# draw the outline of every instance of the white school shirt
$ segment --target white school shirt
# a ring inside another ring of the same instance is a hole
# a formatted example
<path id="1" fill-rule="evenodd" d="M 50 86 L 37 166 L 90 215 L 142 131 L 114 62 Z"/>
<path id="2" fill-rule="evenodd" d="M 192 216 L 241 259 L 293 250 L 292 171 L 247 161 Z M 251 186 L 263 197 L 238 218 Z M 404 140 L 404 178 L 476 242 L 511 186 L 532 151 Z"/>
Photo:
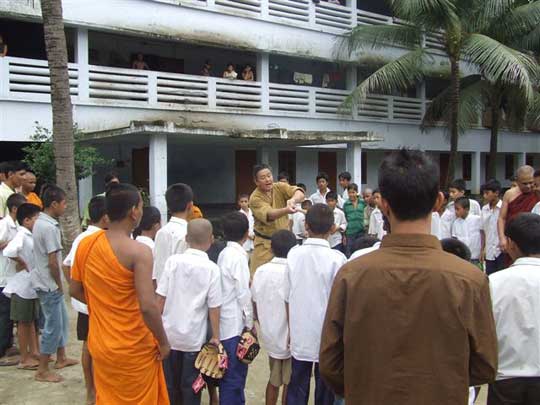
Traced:
<path id="1" fill-rule="evenodd" d="M 320 190 L 318 190 L 309 197 L 309 200 L 311 200 L 312 204 L 318 204 L 316 203 L 326 204 L 326 195 L 331 191 L 330 188 L 327 188 L 327 190 L 325 194 L 321 194 Z"/>
<path id="2" fill-rule="evenodd" d="M 304 236 L 306 231 L 305 228 L 305 215 L 302 211 L 298 211 L 293 214 L 292 215 L 292 222 L 293 220 L 292 228 L 292 232 L 296 237 L 297 240 L 304 240 L 305 238 Z"/>
<path id="3" fill-rule="evenodd" d="M 540 258 L 524 257 L 516 260 L 512 266 L 505 270 L 489 275 L 493 311 L 498 339 L 498 365 L 497 380 L 521 377 L 540 377 Z"/>
<path id="4" fill-rule="evenodd" d="M 377 206 L 372 212 L 370 216 L 368 235 L 376 235 L 379 240 L 383 240 L 382 239 L 386 233 L 384 229 L 384 221 L 382 213 Z"/>
<path id="5" fill-rule="evenodd" d="M 0 289 L 6 286 L 9 279 L 16 274 L 16 266 L 14 262 L 3 255 L 3 250 L 0 250 Z M 0 242 L 4 243 L 9 242 L 16 236 L 17 232 L 17 225 L 10 215 L 6 215 L 3 219 L 0 220 Z"/>
<path id="6" fill-rule="evenodd" d="M 240 209 L 239 212 L 243 213 L 247 217 L 249 225 L 249 229 L 248 234 L 249 234 L 249 238 L 244 242 L 243 247 L 246 252 L 251 252 L 254 248 L 254 242 L 251 238 L 255 237 L 254 236 L 254 218 L 252 212 L 250 208 L 248 208 L 247 214 L 244 210 Z"/>
<path id="7" fill-rule="evenodd" d="M 540 202 L 536 204 L 533 208 L 531 212 L 534 214 L 540 215 Z"/>
<path id="8" fill-rule="evenodd" d="M 441 217 L 438 212 L 432 212 L 431 229 L 431 235 L 435 236 L 436 237 L 440 240 L 442 239 L 441 235 L 442 233 L 441 226 Z"/>
<path id="9" fill-rule="evenodd" d="M 19 257 L 26 263 L 27 269 L 18 272 L 8 280 L 7 284 L 3 291 L 5 295 L 12 294 L 16 294 L 20 297 L 26 299 L 34 299 L 38 298 L 37 294 L 32 286 L 30 272 L 34 270 L 35 266 L 33 251 L 33 239 L 31 231 L 26 228 L 20 226 L 16 235 L 3 250 L 3 256 L 10 260 Z"/>
<path id="10" fill-rule="evenodd" d="M 172 256 L 167 260 L 157 288 L 156 293 L 166 298 L 162 316 L 165 331 L 172 349 L 184 352 L 198 352 L 206 341 L 208 322 L 208 308 L 216 308 L 222 305 L 221 283 L 219 267 L 209 259 L 206 253 L 199 250 L 189 248 L 182 254 L 177 254 Z"/>
<path id="11" fill-rule="evenodd" d="M 499 200 L 495 207 L 492 210 L 489 204 L 484 205 L 482 209 L 482 227 L 485 237 L 485 252 L 486 260 L 493 261 L 501 254 L 501 251 L 499 245 L 498 225 L 497 225 L 502 205 L 502 200 Z"/>
<path id="12" fill-rule="evenodd" d="M 342 233 L 346 231 L 347 225 L 347 221 L 344 213 L 340 208 L 336 207 L 333 211 L 334 217 L 334 224 L 339 228 L 336 232 L 328 236 L 328 242 L 330 243 L 330 247 L 332 248 L 342 243 Z"/>
<path id="13" fill-rule="evenodd" d="M 456 219 L 454 201 L 450 201 L 447 206 L 441 217 L 441 239 L 444 239 L 452 237 L 452 225 Z M 473 199 L 469 199 L 470 207 L 470 214 L 478 216 L 481 216 L 481 209 L 480 205 L 477 201 Z"/>
<path id="14" fill-rule="evenodd" d="M 342 208 L 345 202 L 349 200 L 348 190 L 349 189 L 345 188 L 341 196 L 342 200 L 342 205 L 339 207 Z"/>
<path id="15" fill-rule="evenodd" d="M 302 246 L 293 247 L 290 251 L 287 258 L 286 276 L 284 286 L 284 296 L 289 305 L 290 345 L 291 354 L 296 360 L 314 362 L 319 362 L 320 339 L 329 297 L 334 279 L 338 271 L 347 261 L 346 257 L 341 252 L 331 249 L 327 240 L 313 238 L 308 238 Z"/>
<path id="16" fill-rule="evenodd" d="M 154 261 L 152 279 L 157 280 L 159 285 L 159 279 L 163 271 L 168 258 L 175 254 L 180 254 L 186 251 L 188 246 L 185 240 L 187 232 L 187 221 L 183 219 L 175 217 L 171 217 L 168 223 L 159 230 L 156 235 L 153 256 L 154 254 Z"/>
<path id="17" fill-rule="evenodd" d="M 458 218 L 454 221 L 452 228 L 452 237 L 456 238 L 465 244 L 471 250 L 471 260 L 477 260 L 480 258 L 481 248 L 481 236 L 482 222 L 481 217 L 469 213 L 466 219 Z"/>
<path id="18" fill-rule="evenodd" d="M 77 236 L 73 243 L 70 251 L 64 260 L 63 265 L 67 267 L 72 267 L 75 260 L 76 253 L 79 245 L 82 240 L 96 232 L 101 231 L 102 229 L 93 225 L 89 225 L 86 230 Z M 87 305 L 72 297 L 71 298 L 71 303 L 74 310 L 80 313 L 88 315 L 88 309 Z"/>
<path id="19" fill-rule="evenodd" d="M 149 237 L 142 235 L 138 235 L 135 240 L 138 242 L 143 244 L 147 246 L 154 252 L 155 242 Z"/>
<path id="20" fill-rule="evenodd" d="M 253 310 L 251 300 L 251 294 L 249 285 L 250 281 L 250 275 L 248 263 L 248 255 L 241 245 L 236 242 L 227 242 L 226 246 L 219 255 L 218 260 L 218 265 L 221 271 L 221 281 L 223 300 L 220 315 L 220 340 L 226 340 L 240 335 L 245 327 L 251 329 L 253 326 Z"/>
<path id="21" fill-rule="evenodd" d="M 376 242 L 372 247 L 361 249 L 358 250 L 353 253 L 347 261 L 351 261 L 362 256 L 366 255 L 379 249 L 381 245 L 381 242 Z"/>
<path id="22" fill-rule="evenodd" d="M 259 335 L 263 346 L 266 350 L 271 358 L 278 359 L 286 359 L 290 358 L 290 351 L 288 345 L 288 339 L 289 331 L 285 303 L 284 290 L 285 274 L 287 259 L 274 257 L 270 262 L 263 265 L 258 268 L 254 275 L 251 290 L 253 302 L 257 305 L 258 318 L 260 326 Z"/>

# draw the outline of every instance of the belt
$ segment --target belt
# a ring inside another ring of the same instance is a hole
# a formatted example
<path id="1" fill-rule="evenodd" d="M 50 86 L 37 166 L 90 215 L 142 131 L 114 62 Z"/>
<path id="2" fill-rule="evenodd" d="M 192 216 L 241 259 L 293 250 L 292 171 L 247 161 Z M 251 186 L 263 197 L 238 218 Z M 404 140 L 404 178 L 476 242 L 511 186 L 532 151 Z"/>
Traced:
<path id="1" fill-rule="evenodd" d="M 259 237 L 263 239 L 270 240 L 271 240 L 271 237 L 264 235 L 254 230 L 254 234 Z"/>

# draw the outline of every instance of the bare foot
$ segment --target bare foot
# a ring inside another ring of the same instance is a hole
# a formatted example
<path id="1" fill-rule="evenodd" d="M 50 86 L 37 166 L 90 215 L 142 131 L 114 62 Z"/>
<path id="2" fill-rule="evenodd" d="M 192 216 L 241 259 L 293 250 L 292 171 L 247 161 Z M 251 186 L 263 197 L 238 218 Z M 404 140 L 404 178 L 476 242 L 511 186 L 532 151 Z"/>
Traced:
<path id="1" fill-rule="evenodd" d="M 26 370 L 35 370 L 38 368 L 39 364 L 39 362 L 31 361 L 32 360 L 25 362 L 21 362 L 17 365 L 17 369 Z"/>
<path id="2" fill-rule="evenodd" d="M 34 377 L 36 381 L 43 382 L 58 383 L 63 381 L 63 377 L 53 372 L 48 371 L 46 372 L 42 372 L 44 373 L 37 372 Z"/>
<path id="3" fill-rule="evenodd" d="M 61 369 L 79 364 L 79 361 L 78 361 L 74 359 L 66 358 L 62 360 L 57 360 L 54 367 L 56 369 Z"/>

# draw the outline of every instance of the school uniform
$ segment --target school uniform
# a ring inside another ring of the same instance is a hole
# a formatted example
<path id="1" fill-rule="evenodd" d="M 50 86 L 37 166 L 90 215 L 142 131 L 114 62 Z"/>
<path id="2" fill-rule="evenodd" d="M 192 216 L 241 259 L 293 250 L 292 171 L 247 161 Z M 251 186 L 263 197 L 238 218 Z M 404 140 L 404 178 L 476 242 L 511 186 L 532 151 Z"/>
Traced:
<path id="1" fill-rule="evenodd" d="M 138 242 L 143 244 L 147 246 L 154 252 L 155 244 L 154 240 L 149 237 L 142 235 L 138 235 L 135 240 Z"/>
<path id="2" fill-rule="evenodd" d="M 384 229 L 384 220 L 383 215 L 380 209 L 376 207 L 371 214 L 370 219 L 368 233 L 370 235 L 376 235 L 377 239 L 382 240 L 382 239 L 386 233 Z"/>
<path id="3" fill-rule="evenodd" d="M 313 367 L 315 370 L 315 380 L 316 384 L 315 397 L 315 404 L 333 404 L 334 395 L 320 378 L 318 365 L 321 334 L 328 301 L 334 278 L 341 267 L 347 260 L 344 254 L 330 248 L 328 241 L 315 238 L 308 238 L 303 245 L 294 247 L 288 254 L 284 290 L 284 296 L 289 305 L 290 347 L 292 358 L 292 374 L 287 395 L 287 403 L 300 405 L 308 403 L 310 379 Z"/>
<path id="4" fill-rule="evenodd" d="M 482 230 L 485 236 L 485 253 L 486 273 L 489 275 L 501 270 L 504 268 L 504 256 L 501 251 L 499 245 L 500 244 L 498 232 L 498 225 L 497 225 L 502 205 L 502 200 L 499 200 L 495 207 L 491 208 L 489 204 L 484 205 L 482 209 Z"/>
<path id="5" fill-rule="evenodd" d="M 461 218 L 457 218 L 452 225 L 452 237 L 456 238 L 465 244 L 471 250 L 471 262 L 479 262 L 481 250 L 481 237 L 482 221 L 480 216 L 474 215 L 469 213 L 469 214 L 465 219 Z"/>
<path id="6" fill-rule="evenodd" d="M 441 239 L 444 239 L 452 237 L 452 225 L 456 219 L 454 201 L 450 201 L 447 206 L 441 217 Z M 481 216 L 481 209 L 480 205 L 477 201 L 473 199 L 469 199 L 470 207 L 469 213 L 477 216 Z"/>
<path id="7" fill-rule="evenodd" d="M 318 203 L 327 205 L 326 199 L 326 195 L 331 191 L 330 188 L 327 188 L 326 192 L 323 194 L 318 190 L 309 197 L 309 200 L 311 200 L 312 204 L 316 204 Z"/>
<path id="8" fill-rule="evenodd" d="M 7 284 L 8 280 L 16 274 L 15 263 L 4 257 L 2 251 L 0 251 L 0 358 L 4 355 L 6 350 L 13 346 L 13 323 L 10 318 L 11 306 L 10 299 L 2 293 Z M 0 242 L 8 242 L 12 240 L 17 233 L 17 225 L 9 214 L 0 220 Z"/>
<path id="9" fill-rule="evenodd" d="M 298 211 L 291 215 L 291 219 L 293 223 L 292 226 L 292 233 L 296 236 L 297 244 L 301 245 L 306 238 L 305 237 L 306 232 L 305 227 L 305 215 L 303 211 Z"/>
<path id="10" fill-rule="evenodd" d="M 189 248 L 183 254 L 171 256 L 167 261 L 156 291 L 158 295 L 166 298 L 162 316 L 164 328 L 171 346 L 171 355 L 163 363 L 169 397 L 171 404 L 198 405 L 202 396 L 193 392 L 192 385 L 199 373 L 194 365 L 197 355 L 207 338 L 208 313 L 209 308 L 221 307 L 222 301 L 220 271 L 218 266 L 210 260 L 205 252 Z"/>
<path id="11" fill-rule="evenodd" d="M 365 249 L 360 249 L 352 253 L 352 254 L 348 260 L 348 261 L 352 261 L 358 258 L 368 254 L 375 251 L 379 249 L 381 245 L 381 242 L 376 242 L 372 247 L 364 248 Z"/>
<path id="12" fill-rule="evenodd" d="M 431 235 L 435 236 L 436 238 L 440 240 L 442 239 L 441 218 L 441 217 L 438 212 L 432 212 L 431 229 Z"/>
<path id="13" fill-rule="evenodd" d="M 334 217 L 334 223 L 337 227 L 337 231 L 332 234 L 328 237 L 328 242 L 330 243 L 330 247 L 344 253 L 343 238 L 343 234 L 347 228 L 347 221 L 344 213 L 340 208 L 336 207 L 333 211 Z"/>
<path id="14" fill-rule="evenodd" d="M 152 279 L 158 283 L 168 258 L 175 254 L 181 254 L 186 250 L 188 246 L 185 240 L 187 232 L 187 221 L 181 218 L 171 217 L 168 223 L 159 230 L 156 235 L 153 256 L 154 254 L 154 261 Z"/>
<path id="15" fill-rule="evenodd" d="M 247 253 L 238 242 L 228 242 L 218 258 L 218 265 L 221 271 L 221 282 L 223 299 L 220 314 L 220 339 L 229 356 L 228 370 L 220 384 L 220 404 L 224 405 L 237 404 L 245 404 L 244 390 L 247 376 L 248 366 L 240 361 L 236 355 L 236 350 L 244 328 L 253 329 L 253 310 L 251 300 L 251 294 L 249 286 L 250 276 Z"/>
<path id="16" fill-rule="evenodd" d="M 238 211 L 247 216 L 249 227 L 248 235 L 249 233 L 249 238 L 244 242 L 243 247 L 246 252 L 250 252 L 253 250 L 254 246 L 253 237 L 254 239 L 254 218 L 252 212 L 250 208 L 248 208 L 248 212 L 245 212 L 242 208 Z"/>

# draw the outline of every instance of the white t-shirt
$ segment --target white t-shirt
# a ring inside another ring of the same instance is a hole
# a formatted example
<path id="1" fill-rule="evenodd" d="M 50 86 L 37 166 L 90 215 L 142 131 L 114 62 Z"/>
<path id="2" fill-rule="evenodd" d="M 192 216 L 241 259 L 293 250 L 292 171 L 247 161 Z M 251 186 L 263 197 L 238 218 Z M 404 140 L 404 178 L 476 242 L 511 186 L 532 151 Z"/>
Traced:
<path id="1" fill-rule="evenodd" d="M 469 214 L 466 219 L 458 218 L 454 221 L 452 228 L 452 237 L 456 238 L 468 246 L 471 252 L 471 260 L 479 260 L 481 251 L 481 237 L 482 221 L 480 216 Z"/>
<path id="2" fill-rule="evenodd" d="M 441 239 L 449 238 L 452 237 L 452 225 L 456 219 L 454 201 L 450 201 L 447 206 L 441 217 Z M 478 216 L 481 216 L 481 209 L 480 205 L 477 201 L 473 199 L 469 199 L 470 207 L 470 214 Z"/>
<path id="3" fill-rule="evenodd" d="M 377 206 L 371 213 L 370 218 L 368 234 L 372 235 L 376 235 L 376 237 L 381 241 L 386 233 L 384 229 L 384 221 L 382 213 Z"/>
<path id="4" fill-rule="evenodd" d="M 253 311 L 251 299 L 251 294 L 249 285 L 250 281 L 250 275 L 248 263 L 248 255 L 241 245 L 235 242 L 228 242 L 226 247 L 220 253 L 218 259 L 218 265 L 221 271 L 221 280 L 223 300 L 220 315 L 220 339 L 224 340 L 241 335 L 244 327 L 251 329 L 253 326 Z"/>
<path id="5" fill-rule="evenodd" d="M 14 262 L 3 255 L 3 250 L 0 250 L 0 288 L 5 287 L 7 284 L 8 280 L 16 274 L 16 266 L 15 262 Z M 6 215 L 3 219 L 0 220 L 0 242 L 5 243 L 9 242 L 15 238 L 18 229 L 17 225 L 10 215 Z"/>
<path id="6" fill-rule="evenodd" d="M 149 237 L 142 235 L 138 235 L 135 240 L 138 242 L 143 244 L 147 246 L 154 252 L 155 242 Z"/>
<path id="7" fill-rule="evenodd" d="M 165 330 L 172 349 L 185 352 L 198 352 L 206 340 L 208 315 L 209 308 L 216 308 L 222 305 L 221 283 L 219 267 L 209 259 L 205 252 L 189 248 L 182 254 L 173 255 L 167 260 L 157 288 L 156 293 L 166 298 L 162 317 Z"/>
<path id="8" fill-rule="evenodd" d="M 3 256 L 9 259 L 20 258 L 27 264 L 27 269 L 19 271 L 12 277 L 8 281 L 3 293 L 8 296 L 12 294 L 16 294 L 20 297 L 26 299 L 34 299 L 38 298 L 37 294 L 32 286 L 30 272 L 34 270 L 35 266 L 33 251 L 33 240 L 31 231 L 24 227 L 20 226 L 16 235 L 3 250 Z"/>
<path id="9" fill-rule="evenodd" d="M 284 286 L 284 296 L 289 305 L 290 345 L 292 356 L 299 361 L 319 362 L 319 355 L 321 333 L 329 297 L 334 279 L 339 269 L 346 263 L 347 259 L 341 252 L 331 249 L 327 240 L 312 238 L 308 238 L 303 245 L 292 248 L 287 258 L 286 276 Z"/>
<path id="10" fill-rule="evenodd" d="M 333 211 L 334 217 L 334 223 L 337 227 L 339 229 L 328 237 L 328 242 L 330 243 L 330 247 L 332 248 L 342 243 L 342 233 L 347 229 L 347 223 L 344 212 L 340 208 L 336 207 Z"/>
<path id="11" fill-rule="evenodd" d="M 289 331 L 285 303 L 284 290 L 285 274 L 287 259 L 274 257 L 270 262 L 263 265 L 258 268 L 254 275 L 251 288 L 252 298 L 257 306 L 257 310 L 260 327 L 259 334 L 261 342 L 271 358 L 278 359 L 285 359 L 290 358 L 290 351 L 288 345 L 288 339 Z"/>
<path id="12" fill-rule="evenodd" d="M 535 214 L 540 215 L 540 202 L 536 204 L 533 208 L 531 212 Z"/>
<path id="13" fill-rule="evenodd" d="M 154 253 L 154 262 L 152 278 L 159 284 L 159 279 L 163 271 L 168 258 L 175 254 L 180 254 L 186 251 L 188 246 L 185 240 L 187 232 L 187 221 L 183 219 L 175 217 L 171 217 L 168 223 L 157 232 L 155 240 Z"/>
<path id="14" fill-rule="evenodd" d="M 304 240 L 305 238 L 305 215 L 302 211 L 298 211 L 293 214 L 292 213 L 292 218 L 291 218 L 293 222 L 292 227 L 292 232 L 296 237 L 297 240 Z"/>
<path id="15" fill-rule="evenodd" d="M 376 242 L 372 247 L 356 250 L 358 251 L 353 252 L 348 261 L 351 261 L 362 256 L 366 255 L 379 249 L 381 245 L 381 242 Z"/>
<path id="16" fill-rule="evenodd" d="M 438 212 L 432 212 L 431 231 L 431 235 L 436 236 L 439 240 L 443 239 L 441 237 L 442 230 L 441 229 L 441 218 Z"/>
<path id="17" fill-rule="evenodd" d="M 252 238 L 254 237 L 254 218 L 252 212 L 250 208 L 248 208 L 247 214 L 244 210 L 240 209 L 239 212 L 243 213 L 247 217 L 249 225 L 249 238 L 244 242 L 243 247 L 246 251 L 247 252 L 251 252 L 254 248 L 254 243 Z"/>
<path id="18" fill-rule="evenodd" d="M 485 250 L 486 260 L 493 261 L 501 254 L 499 237 L 498 232 L 498 225 L 497 225 L 502 205 L 502 200 L 500 200 L 492 210 L 489 204 L 484 205 L 482 209 L 482 229 L 485 235 Z"/>

